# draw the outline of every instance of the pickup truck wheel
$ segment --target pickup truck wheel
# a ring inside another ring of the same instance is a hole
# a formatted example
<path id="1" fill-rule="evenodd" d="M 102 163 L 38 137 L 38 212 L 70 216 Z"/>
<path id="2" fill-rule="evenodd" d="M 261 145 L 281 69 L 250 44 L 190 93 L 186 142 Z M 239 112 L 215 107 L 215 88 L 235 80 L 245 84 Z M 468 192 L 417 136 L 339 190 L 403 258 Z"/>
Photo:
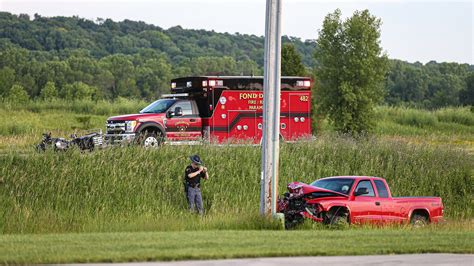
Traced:
<path id="1" fill-rule="evenodd" d="M 428 221 L 426 217 L 422 215 L 416 214 L 414 215 L 413 215 L 411 219 L 411 223 L 414 228 L 418 228 L 426 226 L 428 223 Z"/>
<path id="2" fill-rule="evenodd" d="M 336 216 L 331 218 L 330 225 L 333 226 L 343 228 L 345 228 L 349 226 L 348 217 L 346 214 L 339 214 L 341 215 L 336 215 Z"/>
<path id="3" fill-rule="evenodd" d="M 349 226 L 349 221 L 347 219 L 347 215 L 338 215 L 332 219 L 331 225 L 334 225 L 344 227 Z"/>
<path id="4" fill-rule="evenodd" d="M 141 143 L 143 147 L 148 148 L 158 148 L 162 143 L 162 134 L 158 132 L 144 132 L 146 133 L 142 134 Z"/>

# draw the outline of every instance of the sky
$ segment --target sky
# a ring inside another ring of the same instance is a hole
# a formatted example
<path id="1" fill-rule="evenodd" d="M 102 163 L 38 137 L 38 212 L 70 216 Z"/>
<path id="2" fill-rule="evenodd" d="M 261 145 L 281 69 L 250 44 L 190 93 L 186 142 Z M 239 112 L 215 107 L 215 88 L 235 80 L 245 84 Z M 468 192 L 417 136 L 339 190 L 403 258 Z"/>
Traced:
<path id="1" fill-rule="evenodd" d="M 382 19 L 381 34 L 381 45 L 390 58 L 414 62 L 418 61 L 424 63 L 434 60 L 440 62 L 453 62 L 474 64 L 474 16 L 474 0 L 456 0 L 452 1 L 428 0 L 367 0 L 363 1 L 349 0 L 282 0 L 282 34 L 307 39 L 317 39 L 324 17 L 337 8 L 341 9 L 343 16 L 348 17 L 356 10 L 368 9 L 372 14 Z M 105 0 L 35 0 L 0 0 L 0 10 L 16 14 L 25 13 L 33 16 L 36 12 L 42 16 L 77 16 L 93 20 L 97 18 L 110 18 L 117 22 L 126 19 L 146 22 L 166 29 L 178 25 L 188 29 L 202 29 L 233 33 L 264 35 L 265 21 L 265 0 Z"/>

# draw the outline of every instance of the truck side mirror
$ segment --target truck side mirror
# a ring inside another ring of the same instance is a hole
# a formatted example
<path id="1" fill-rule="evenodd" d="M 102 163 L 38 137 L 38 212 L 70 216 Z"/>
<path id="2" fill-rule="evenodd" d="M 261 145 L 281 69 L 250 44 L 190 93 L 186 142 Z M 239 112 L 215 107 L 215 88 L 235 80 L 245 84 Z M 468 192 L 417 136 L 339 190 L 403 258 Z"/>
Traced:
<path id="1" fill-rule="evenodd" d="M 178 106 L 179 107 L 176 107 L 174 112 L 174 116 L 182 116 L 183 114 L 182 108 Z"/>
<path id="2" fill-rule="evenodd" d="M 362 188 L 358 188 L 356 192 L 355 191 L 354 196 L 358 196 L 362 195 L 369 194 L 368 189 L 364 187 L 360 187 Z"/>
<path id="3" fill-rule="evenodd" d="M 170 110 L 169 109 L 166 113 L 166 117 L 169 118 L 171 118 L 173 116 L 173 112 Z"/>

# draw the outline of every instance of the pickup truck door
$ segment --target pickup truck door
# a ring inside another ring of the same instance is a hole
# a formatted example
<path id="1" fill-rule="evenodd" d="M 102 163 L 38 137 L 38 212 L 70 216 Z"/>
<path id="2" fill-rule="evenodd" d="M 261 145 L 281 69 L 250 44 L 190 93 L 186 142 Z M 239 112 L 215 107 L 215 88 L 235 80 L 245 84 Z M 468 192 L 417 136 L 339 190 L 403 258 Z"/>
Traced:
<path id="1" fill-rule="evenodd" d="M 381 212 L 383 223 L 399 223 L 403 222 L 403 220 L 399 213 L 398 209 L 395 202 L 394 202 L 389 193 L 386 183 L 381 180 L 373 180 L 377 191 L 377 196 L 378 196 L 381 208 Z"/>
<path id="2" fill-rule="evenodd" d="M 351 218 L 353 223 L 366 223 L 377 224 L 382 223 L 381 207 L 379 199 L 376 194 L 371 180 L 367 179 L 368 180 L 360 180 L 357 184 L 355 188 L 353 193 L 357 191 L 361 188 L 366 188 L 368 192 L 367 194 L 356 196 L 353 194 L 353 199 L 350 206 Z"/>
<path id="3" fill-rule="evenodd" d="M 202 137 L 202 120 L 199 115 L 197 107 L 194 101 L 186 100 L 182 100 L 174 104 L 169 110 L 174 111 L 178 107 L 182 108 L 183 113 L 181 116 L 177 116 L 173 115 L 166 119 L 166 133 L 168 141 L 188 141 L 197 140 Z"/>

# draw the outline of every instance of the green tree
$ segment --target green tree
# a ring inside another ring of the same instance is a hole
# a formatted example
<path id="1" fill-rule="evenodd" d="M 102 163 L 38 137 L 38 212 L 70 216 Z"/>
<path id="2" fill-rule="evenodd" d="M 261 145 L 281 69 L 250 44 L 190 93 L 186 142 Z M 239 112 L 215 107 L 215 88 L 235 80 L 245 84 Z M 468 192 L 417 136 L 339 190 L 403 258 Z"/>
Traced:
<path id="1" fill-rule="evenodd" d="M 5 95 L 9 90 L 11 88 L 15 81 L 15 70 L 9 67 L 5 67 L 1 69 L 0 70 L 0 96 Z"/>
<path id="2" fill-rule="evenodd" d="M 423 73 L 423 69 L 398 60 L 393 60 L 390 65 L 390 70 L 387 77 L 386 84 L 387 93 L 386 98 L 386 102 L 390 104 L 410 103 L 415 105 L 418 103 L 422 103 L 427 93 L 427 89 L 428 85 L 427 80 L 427 76 Z"/>
<path id="3" fill-rule="evenodd" d="M 64 84 L 66 85 L 62 86 L 59 92 L 59 96 L 63 99 L 70 101 L 72 101 L 74 98 L 74 86 L 71 84 Z"/>
<path id="4" fill-rule="evenodd" d="M 75 100 L 95 100 L 100 92 L 99 91 L 96 87 L 88 85 L 88 84 L 81 82 L 75 82 L 72 84 L 67 84 L 61 88 L 59 92 L 59 96 L 62 98 L 70 101 Z"/>
<path id="5" fill-rule="evenodd" d="M 460 102 L 464 105 L 469 105 L 474 106 L 474 72 L 471 72 L 469 76 L 467 77 L 466 82 L 466 87 L 462 90 L 461 90 L 459 94 L 459 98 Z"/>
<path id="6" fill-rule="evenodd" d="M 372 130 L 373 125 L 374 106 L 382 101 L 384 95 L 383 82 L 388 66 L 388 61 L 386 55 L 382 54 L 382 49 L 380 45 L 380 30 L 381 20 L 371 15 L 368 10 L 354 12 L 353 16 L 342 22 L 341 13 L 338 8 L 336 11 L 326 16 L 323 23 L 323 27 L 319 32 L 315 54 L 317 64 L 315 68 L 319 83 L 317 91 L 318 109 L 327 115 L 338 131 L 355 135 Z"/>
<path id="7" fill-rule="evenodd" d="M 441 75 L 443 76 L 436 81 L 438 82 L 434 82 L 428 87 L 432 90 L 432 94 L 429 101 L 429 104 L 427 104 L 427 107 L 434 108 L 439 108 L 449 106 L 455 106 L 459 105 L 459 92 L 464 88 L 465 84 L 463 80 L 458 77 L 455 77 L 451 75 Z"/>
<path id="8" fill-rule="evenodd" d="M 245 59 L 247 60 L 242 60 L 237 62 L 237 67 L 238 73 L 235 74 L 250 76 L 254 76 L 263 75 L 263 71 L 259 68 L 257 63 L 249 59 Z"/>
<path id="9" fill-rule="evenodd" d="M 166 57 L 161 57 L 152 58 L 147 60 L 140 65 L 136 69 L 137 86 L 138 86 L 142 94 L 141 96 L 145 98 L 152 99 L 164 93 L 169 93 L 169 81 L 171 78 L 171 65 L 167 62 Z"/>
<path id="10" fill-rule="evenodd" d="M 284 44 L 281 51 L 281 76 L 306 76 L 306 71 L 305 67 L 302 62 L 301 56 L 297 51 L 294 45 L 290 44 Z"/>
<path id="11" fill-rule="evenodd" d="M 54 82 L 48 81 L 41 91 L 40 95 L 41 99 L 49 101 L 54 99 L 57 98 L 58 94 L 58 92 L 55 86 Z"/>
<path id="12" fill-rule="evenodd" d="M 236 75 L 238 71 L 237 70 L 237 64 L 234 58 L 226 56 L 222 57 L 200 57 L 196 58 L 191 61 L 192 69 L 192 74 L 195 75 Z"/>
<path id="13" fill-rule="evenodd" d="M 94 95 L 96 94 L 97 90 L 95 87 L 92 87 L 82 82 L 75 82 L 73 85 L 74 95 L 74 99 L 79 100 L 92 100 Z"/>
<path id="14" fill-rule="evenodd" d="M 115 97 L 119 96 L 126 97 L 139 97 L 139 92 L 136 85 L 135 74 L 136 69 L 132 61 L 132 57 L 127 55 L 119 54 L 115 54 L 102 58 L 99 63 L 99 66 L 104 69 L 110 71 L 114 78 L 111 88 L 107 89 L 111 91 L 111 94 Z"/>
<path id="15" fill-rule="evenodd" d="M 8 102 L 15 103 L 24 103 L 28 102 L 30 97 L 26 91 L 21 85 L 16 84 L 12 86 L 7 95 L 6 99 Z"/>
<path id="16" fill-rule="evenodd" d="M 193 75 L 213 74 L 232 75 L 262 75 L 264 44 L 264 37 L 237 33 L 233 34 L 201 30 L 190 30 L 177 26 L 166 30 L 150 24 L 128 20 L 116 22 L 109 19 L 93 21 L 77 17 L 43 17 L 36 15 L 30 21 L 27 15 L 15 15 L 0 11 L 0 29 L 0 95 L 5 98 L 13 84 L 21 85 L 32 99 L 41 96 L 41 91 L 49 81 L 54 82 L 61 98 L 74 99 L 74 82 L 82 82 L 98 89 L 93 97 L 112 99 L 119 97 L 136 98 L 153 98 L 169 89 L 169 82 L 171 78 Z M 426 64 L 405 62 L 394 59 L 391 63 L 390 72 L 386 79 L 385 87 L 387 91 L 385 102 L 392 105 L 408 105 L 432 108 L 453 105 L 466 104 L 466 78 L 474 69 L 468 64 L 430 62 Z M 344 43 L 330 48 L 344 56 L 345 60 L 338 62 L 338 58 L 331 59 L 335 66 L 333 76 L 341 74 L 339 81 L 329 87 L 339 89 L 342 81 L 368 76 L 366 62 L 374 66 L 370 55 L 350 54 L 348 42 L 366 45 L 363 41 L 374 37 L 372 33 L 364 35 L 358 26 L 352 27 L 352 35 L 338 31 L 347 25 L 339 21 L 333 34 L 345 39 L 333 40 Z M 303 75 L 302 71 L 288 71 L 287 68 L 303 70 L 312 66 L 319 67 L 323 64 L 314 61 L 313 52 L 317 44 L 315 40 L 304 40 L 289 36 L 282 36 L 282 61 L 282 73 L 288 75 Z M 299 56 L 304 66 L 296 62 L 296 67 L 290 67 L 293 60 Z M 324 94 L 315 94 L 314 100 L 319 104 Z M 355 68 L 355 63 L 361 64 L 359 73 L 348 71 Z M 321 76 L 319 72 L 314 75 L 317 84 Z M 346 101 L 341 106 L 357 106 Z M 357 88 L 352 81 L 347 88 Z M 364 51 L 355 46 L 352 51 Z M 329 111 L 318 107 L 316 111 Z M 330 84 L 325 79 L 324 84 Z"/>

